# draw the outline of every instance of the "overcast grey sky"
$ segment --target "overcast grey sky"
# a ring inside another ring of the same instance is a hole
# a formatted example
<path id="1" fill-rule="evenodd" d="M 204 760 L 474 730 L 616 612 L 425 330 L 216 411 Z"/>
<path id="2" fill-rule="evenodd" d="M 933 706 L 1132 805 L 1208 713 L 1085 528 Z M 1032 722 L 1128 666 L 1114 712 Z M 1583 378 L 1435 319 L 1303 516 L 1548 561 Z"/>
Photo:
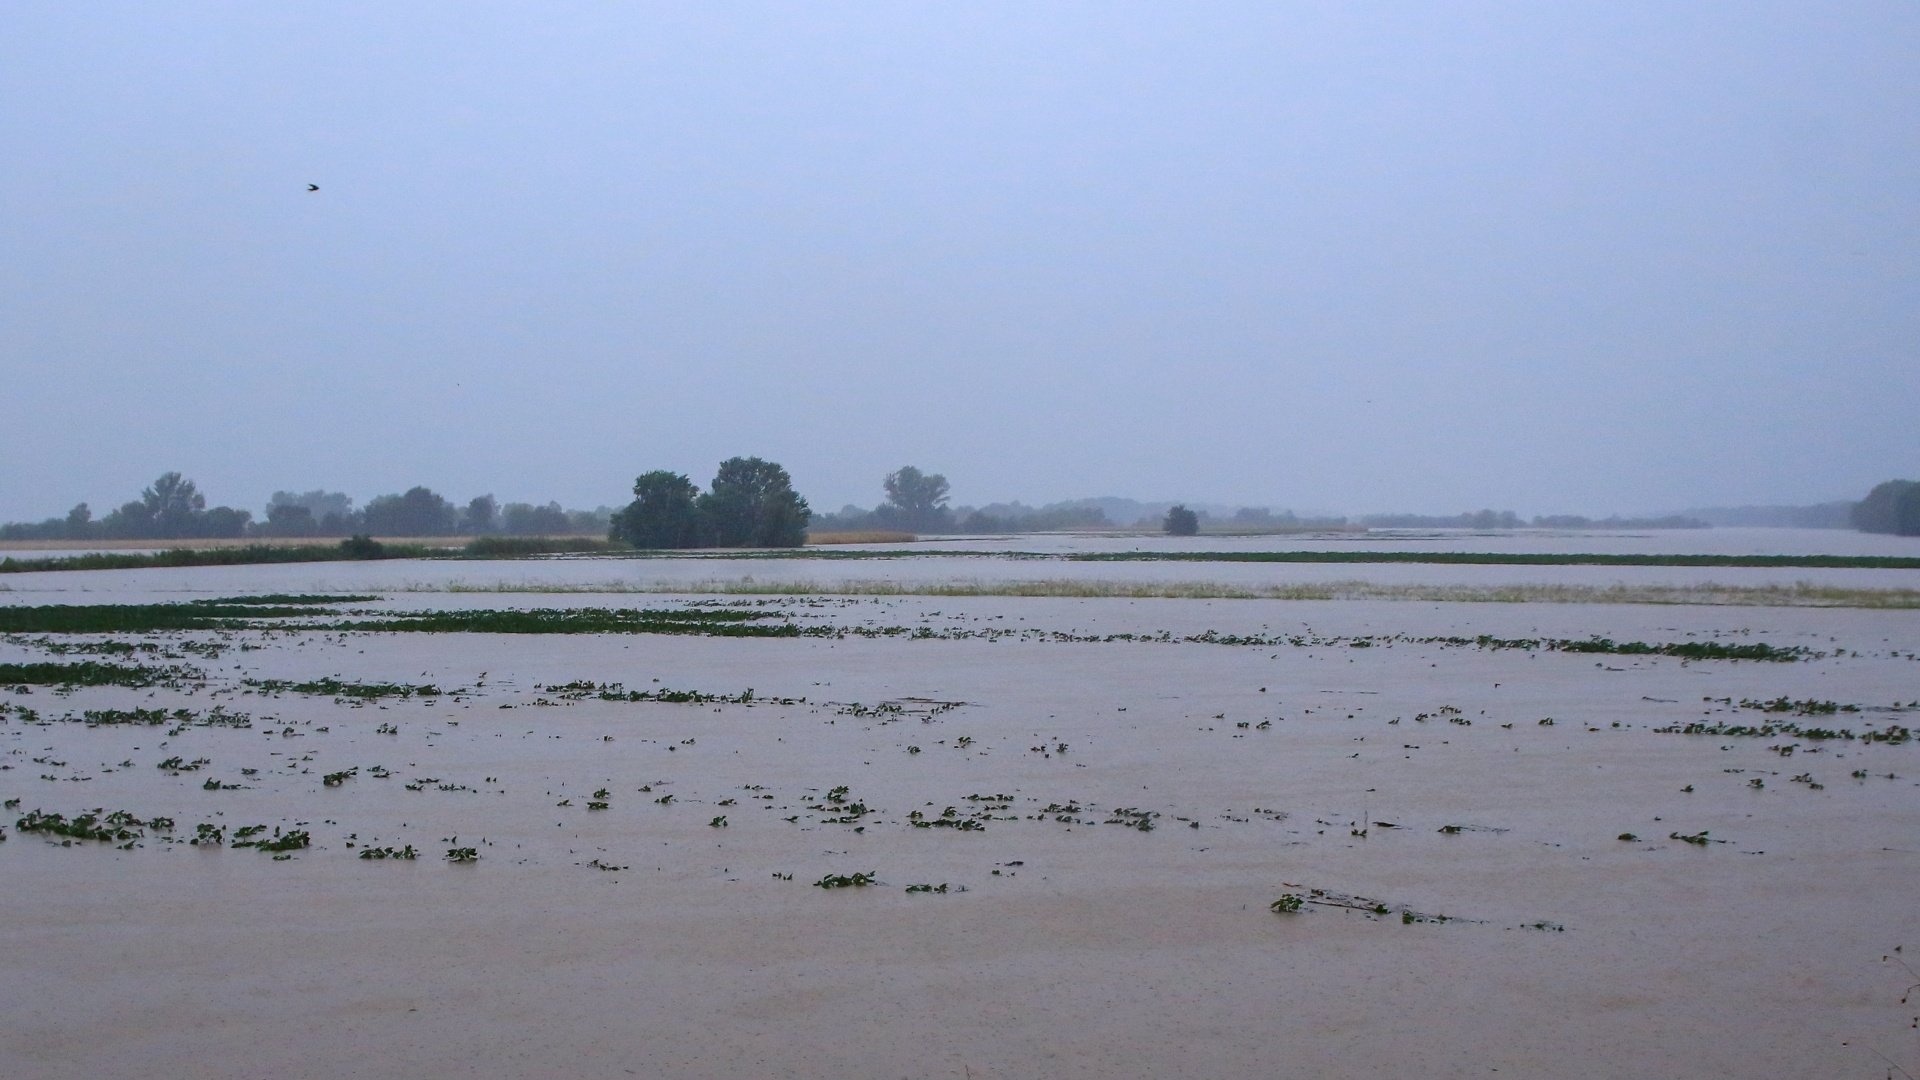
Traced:
<path id="1" fill-rule="evenodd" d="M 779 460 L 818 510 L 879 501 L 881 475 L 906 462 L 949 476 L 957 503 L 1118 494 L 1336 511 L 1642 512 L 1702 504 L 1854 498 L 1879 479 L 1920 476 L 1920 3 L 685 3 L 9 3 L 0 9 L 0 372 L 6 390 L 0 520 L 39 519 L 86 499 L 102 514 L 169 468 L 186 472 L 212 500 L 255 510 L 275 488 L 345 490 L 359 499 L 424 483 L 449 497 L 621 504 L 637 472 L 666 467 L 705 483 L 724 456 Z"/>

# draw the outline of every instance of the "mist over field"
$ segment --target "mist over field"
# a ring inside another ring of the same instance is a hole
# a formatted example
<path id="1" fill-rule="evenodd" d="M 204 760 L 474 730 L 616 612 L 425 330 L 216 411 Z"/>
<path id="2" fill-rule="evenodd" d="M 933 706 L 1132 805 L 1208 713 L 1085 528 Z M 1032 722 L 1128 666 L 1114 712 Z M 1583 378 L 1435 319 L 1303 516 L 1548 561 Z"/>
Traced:
<path id="1" fill-rule="evenodd" d="M 646 469 L 704 474 L 732 454 L 778 460 L 817 510 L 876 503 L 880 475 L 908 461 L 953 478 L 955 505 L 1120 496 L 1335 513 L 1642 514 L 1858 498 L 1882 479 L 1920 473 L 1920 273 L 1920 10 L 1909 4 L 1003 5 L 80 5 L 25 1 L 0 12 L 0 236 L 0 365 L 9 404 L 0 521 L 43 520 L 86 500 L 103 513 L 167 469 L 257 517 L 273 491 L 339 490 L 363 500 L 423 483 L 451 498 L 616 506 Z"/>

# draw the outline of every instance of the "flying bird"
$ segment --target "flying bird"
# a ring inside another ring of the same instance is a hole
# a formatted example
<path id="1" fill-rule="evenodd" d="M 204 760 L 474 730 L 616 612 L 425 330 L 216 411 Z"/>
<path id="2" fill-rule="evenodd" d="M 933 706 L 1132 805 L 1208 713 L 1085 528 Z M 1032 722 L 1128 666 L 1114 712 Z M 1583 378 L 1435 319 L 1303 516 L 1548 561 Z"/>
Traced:
<path id="1" fill-rule="evenodd" d="M 307 192 L 317 192 L 321 189 L 315 184 L 309 183 L 307 186 Z"/>

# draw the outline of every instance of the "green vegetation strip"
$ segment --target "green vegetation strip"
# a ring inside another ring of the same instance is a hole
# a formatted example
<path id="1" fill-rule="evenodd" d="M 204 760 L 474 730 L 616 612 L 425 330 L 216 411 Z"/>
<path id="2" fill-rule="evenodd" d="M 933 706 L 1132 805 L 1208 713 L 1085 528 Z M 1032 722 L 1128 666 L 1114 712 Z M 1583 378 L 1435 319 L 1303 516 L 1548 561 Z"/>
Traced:
<path id="1" fill-rule="evenodd" d="M 767 613 L 694 609 L 623 609 L 583 608 L 561 609 L 442 611 L 396 613 L 382 618 L 349 620 L 328 624 L 317 629 L 389 632 L 536 634 L 634 633 L 683 634 L 726 637 L 772 637 L 835 636 L 838 631 L 831 626 L 803 627 L 786 622 L 763 625 Z"/>
<path id="2" fill-rule="evenodd" d="M 283 594 L 258 595 L 240 596 L 191 601 L 196 605 L 215 607 L 281 607 L 297 605 L 312 606 L 379 601 L 380 596 L 370 595 Z"/>
<path id="3" fill-rule="evenodd" d="M 736 637 L 906 638 L 913 640 L 1039 640 L 1067 644 L 1134 642 L 1202 644 L 1273 648 L 1278 646 L 1369 648 L 1408 644 L 1500 650 L 1509 649 L 1619 655 L 1659 655 L 1691 660 L 1746 660 L 1790 662 L 1820 655 L 1802 646 L 1775 646 L 1761 642 L 1730 644 L 1708 641 L 1655 643 L 1595 637 L 1579 639 L 1380 635 L 1356 637 L 1299 635 L 1225 634 L 1211 630 L 1189 635 L 1116 633 L 1099 636 L 1032 629 L 983 629 L 882 626 L 801 625 L 791 622 L 758 622 L 773 617 L 758 611 L 704 609 L 580 609 L 490 610 L 410 613 L 384 620 L 310 624 L 303 629 L 395 632 L 552 633 L 649 633 Z"/>
<path id="4" fill-rule="evenodd" d="M 1654 733 L 1730 737 L 1778 738 L 1783 736 L 1814 741 L 1835 740 L 1902 745 L 1913 741 L 1913 732 L 1904 726 L 1896 724 L 1889 725 L 1885 730 L 1868 730 L 1858 733 L 1848 728 L 1826 728 L 1783 721 L 1756 725 L 1694 722 L 1653 728 Z"/>
<path id="5" fill-rule="evenodd" d="M 187 603 L 135 605 L 74 605 L 0 606 L 0 633 L 104 633 L 248 629 L 253 625 L 249 620 L 306 617 L 317 613 L 308 606 L 273 606 L 253 603 L 195 602 Z"/>
<path id="6" fill-rule="evenodd" d="M 182 666 L 152 667 L 87 661 L 73 664 L 49 663 L 0 664 L 0 685 L 94 686 L 115 685 L 131 687 L 146 687 L 204 678 L 202 672 Z"/>
<path id="7" fill-rule="evenodd" d="M 649 610 L 591 609 L 537 609 L 528 611 L 494 610 L 413 613 L 379 621 L 352 621 L 313 627 L 317 629 L 397 632 L 554 633 L 654 633 L 733 637 L 904 637 L 916 640 L 993 640 L 1012 637 L 1041 639 L 1063 643 L 1164 642 L 1272 647 L 1283 645 L 1364 648 L 1402 643 L 1460 647 L 1622 655 L 1660 655 L 1693 660 L 1714 659 L 1786 662 L 1812 657 L 1811 651 L 1799 646 L 1776 647 L 1765 643 L 1673 642 L 1668 643 L 1622 642 L 1602 637 L 1571 639 L 1436 636 L 1326 637 L 1223 634 L 1212 630 L 1185 636 L 1129 634 L 1081 635 L 1057 631 L 948 629 L 759 623 L 770 615 L 748 611 L 704 609 Z"/>
<path id="8" fill-rule="evenodd" d="M 283 631 L 347 631 L 405 633 L 592 634 L 608 633 L 778 638 L 907 638 L 913 640 L 1032 640 L 1084 644 L 1130 641 L 1268 647 L 1390 647 L 1396 644 L 1627 655 L 1659 655 L 1694 660 L 1715 659 L 1787 662 L 1817 655 L 1801 646 L 1776 647 L 1765 643 L 1673 642 L 1620 642 L 1607 638 L 1568 639 L 1382 635 L 1356 637 L 1219 633 L 1213 630 L 1177 637 L 1167 633 L 1090 635 L 1032 629 L 981 629 L 890 626 L 842 626 L 775 621 L 770 611 L 694 607 L 665 609 L 598 608 L 397 612 L 378 617 L 292 623 L 257 622 L 251 629 Z M 93 632 L 104 629 L 180 629 L 198 612 L 231 610 L 186 604 L 137 606 L 0 608 L 25 629 Z M 10 681 L 87 684 L 87 680 L 142 686 L 201 674 L 178 668 L 140 668 L 90 662 L 79 664 L 0 665 L 0 683 Z M 439 693 L 435 688 L 382 685 L 363 695 L 346 684 L 326 679 L 317 683 L 250 683 L 261 690 L 356 696 L 385 696 L 403 691 L 422 694 Z M 312 614 L 307 608 L 257 608 L 264 613 Z"/>
<path id="9" fill-rule="evenodd" d="M 321 623 L 281 623 L 268 620 L 326 615 L 303 600 L 300 605 L 270 606 L 260 597 L 260 604 L 204 601 L 177 604 L 0 606 L 0 633 L 113 633 L 194 630 L 343 630 L 442 633 L 650 633 L 725 636 L 784 637 L 834 634 L 830 627 L 802 628 L 791 623 L 753 625 L 770 617 L 760 612 L 699 609 L 614 609 L 598 608 L 400 612 Z M 368 599 L 343 596 L 342 601 Z"/>

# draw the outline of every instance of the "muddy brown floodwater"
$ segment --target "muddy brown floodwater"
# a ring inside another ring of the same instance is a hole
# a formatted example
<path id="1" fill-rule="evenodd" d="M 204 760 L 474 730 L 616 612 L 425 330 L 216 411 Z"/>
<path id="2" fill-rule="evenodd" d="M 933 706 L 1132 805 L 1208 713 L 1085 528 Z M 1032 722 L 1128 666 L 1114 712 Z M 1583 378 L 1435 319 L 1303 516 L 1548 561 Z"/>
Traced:
<path id="1" fill-rule="evenodd" d="M 1900 1004 L 1920 956 L 1920 746 L 1899 736 L 1920 714 L 1920 611 L 1675 605 L 978 597 L 753 598 L 437 593 L 429 589 L 320 609 L 320 622 L 351 611 L 578 606 L 737 610 L 847 636 L 332 632 L 325 629 L 9 637 L 0 660 L 190 664 L 197 674 L 163 687 L 30 687 L 1 694 L 0 1075 L 15 1077 L 1162 1077 L 1166 1076 L 1873 1077 L 1920 1070 L 1919 1006 Z M 44 574 L 0 603 L 39 604 L 228 595 L 257 588 L 266 568 L 88 575 L 84 596 Z M 1808 650 L 1787 663 L 1482 646 L 1479 636 L 1772 645 Z M 372 697 L 273 686 L 324 677 L 439 690 Z M 36 828 L 119 812 L 113 839 L 76 839 Z M 283 852 L 233 845 L 305 832 Z M 129 656 L 86 652 L 109 641 L 155 647 Z"/>

